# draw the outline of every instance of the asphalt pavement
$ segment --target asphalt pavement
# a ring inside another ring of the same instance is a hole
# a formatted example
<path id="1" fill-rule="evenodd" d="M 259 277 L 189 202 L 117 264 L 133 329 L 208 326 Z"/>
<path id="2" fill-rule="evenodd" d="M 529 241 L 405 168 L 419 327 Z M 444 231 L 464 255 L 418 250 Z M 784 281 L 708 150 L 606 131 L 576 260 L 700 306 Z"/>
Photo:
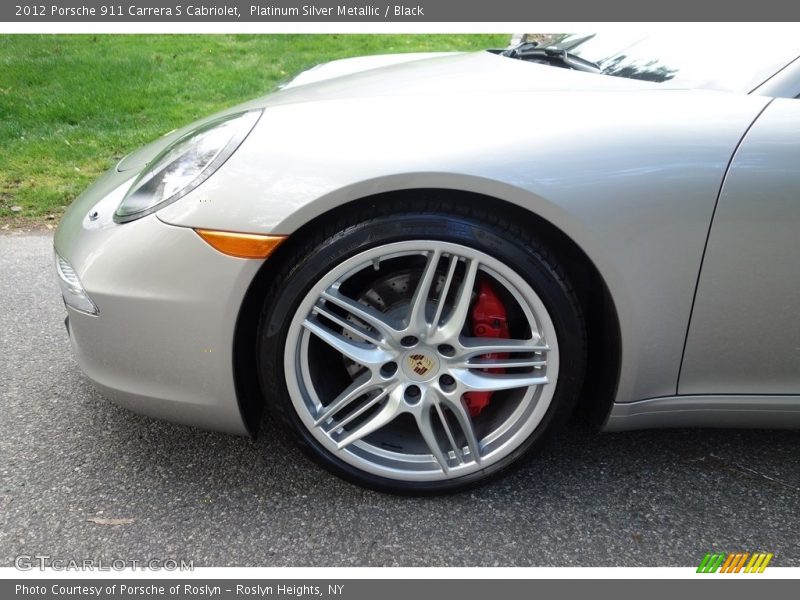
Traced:
<path id="1" fill-rule="evenodd" d="M 72 357 L 63 322 L 65 314 L 53 272 L 50 234 L 1 234 L 0 239 L 0 566 L 12 566 L 16 556 L 40 553 L 64 559 L 182 559 L 207 566 L 692 566 L 708 551 L 774 551 L 773 566 L 800 566 L 800 431 L 685 430 L 598 434 L 577 423 L 568 427 L 540 455 L 516 473 L 489 486 L 458 495 L 430 498 L 401 498 L 364 490 L 331 476 L 308 461 L 271 422 L 266 422 L 257 440 L 200 431 L 137 416 L 104 400 L 83 377 Z"/>

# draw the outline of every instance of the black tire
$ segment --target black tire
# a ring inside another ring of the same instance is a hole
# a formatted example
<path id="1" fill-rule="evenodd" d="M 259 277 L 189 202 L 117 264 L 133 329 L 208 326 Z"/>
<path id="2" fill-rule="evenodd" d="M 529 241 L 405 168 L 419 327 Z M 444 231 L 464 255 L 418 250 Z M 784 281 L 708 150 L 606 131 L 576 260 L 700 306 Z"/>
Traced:
<path id="1" fill-rule="evenodd" d="M 535 232 L 525 230 L 502 216 L 476 207 L 450 207 L 445 212 L 439 204 L 432 203 L 407 212 L 368 208 L 351 217 L 328 223 L 304 233 L 303 239 L 291 239 L 264 303 L 258 331 L 258 363 L 261 386 L 270 409 L 289 429 L 302 450 L 325 469 L 351 482 L 385 492 L 415 495 L 458 491 L 490 480 L 505 473 L 541 448 L 543 441 L 571 415 L 582 386 L 586 365 L 587 346 L 585 325 L 577 298 L 558 261 L 536 237 Z M 289 396 L 284 374 L 283 356 L 289 324 L 300 302 L 316 281 L 337 264 L 365 250 L 388 243 L 415 239 L 438 240 L 469 246 L 497 258 L 526 280 L 543 302 L 557 331 L 561 369 L 550 406 L 537 428 L 519 447 L 506 457 L 482 470 L 458 478 L 438 481 L 413 482 L 390 479 L 365 472 L 343 461 L 323 447 L 310 433 L 301 421 Z"/>

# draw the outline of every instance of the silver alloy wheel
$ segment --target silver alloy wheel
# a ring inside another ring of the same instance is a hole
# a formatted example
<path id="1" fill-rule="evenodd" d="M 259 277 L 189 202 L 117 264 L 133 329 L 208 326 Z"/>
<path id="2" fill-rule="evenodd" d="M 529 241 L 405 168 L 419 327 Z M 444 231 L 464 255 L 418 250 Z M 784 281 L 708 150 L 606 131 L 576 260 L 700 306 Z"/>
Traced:
<path id="1" fill-rule="evenodd" d="M 560 364 L 555 328 L 545 306 L 527 282 L 499 260 L 466 246 L 440 241 L 416 240 L 383 245 L 359 254 L 339 264 L 312 286 L 301 302 L 288 329 L 284 357 L 285 378 L 293 406 L 307 430 L 333 455 L 357 468 L 379 476 L 402 481 L 435 481 L 460 477 L 488 467 L 515 451 L 534 431 L 546 413 L 554 393 Z M 487 277 L 519 315 L 511 339 L 471 337 L 467 334 L 476 281 Z M 392 279 L 392 286 L 409 299 L 393 307 L 381 306 L 379 294 L 371 289 L 366 295 L 353 293 L 350 283 L 407 273 L 400 266 L 415 262 L 418 266 L 406 291 Z M 465 392 L 493 392 L 491 409 L 472 418 L 463 399 Z"/>

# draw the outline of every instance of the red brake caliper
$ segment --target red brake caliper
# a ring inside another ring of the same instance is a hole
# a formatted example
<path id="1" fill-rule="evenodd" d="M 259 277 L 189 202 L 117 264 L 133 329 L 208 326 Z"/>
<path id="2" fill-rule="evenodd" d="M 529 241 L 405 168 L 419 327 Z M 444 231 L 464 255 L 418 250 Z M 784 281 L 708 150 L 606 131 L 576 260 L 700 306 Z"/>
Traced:
<path id="1" fill-rule="evenodd" d="M 476 337 L 489 338 L 509 338 L 506 309 L 491 285 L 487 280 L 480 280 L 478 287 L 478 297 L 472 310 L 471 315 L 472 334 Z M 464 399 L 471 416 L 476 416 L 489 404 L 493 392 L 486 391 L 464 393 Z M 507 358 L 507 353 L 491 353 L 483 356 L 488 359 L 498 359 Z M 498 368 L 485 370 L 491 373 L 503 373 L 506 369 Z"/>

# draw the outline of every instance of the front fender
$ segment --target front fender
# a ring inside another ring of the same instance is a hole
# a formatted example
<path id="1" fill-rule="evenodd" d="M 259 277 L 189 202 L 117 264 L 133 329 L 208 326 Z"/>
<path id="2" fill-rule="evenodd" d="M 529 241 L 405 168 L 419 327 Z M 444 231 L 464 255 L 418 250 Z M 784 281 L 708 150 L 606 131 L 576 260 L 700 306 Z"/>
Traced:
<path id="1" fill-rule="evenodd" d="M 440 95 L 331 100 L 268 107 L 258 125 L 239 150 L 210 180 L 157 214 L 170 224 L 250 232 L 288 234 L 330 209 L 382 192 L 420 188 L 442 188 L 469 191 L 508 201 L 544 218 L 573 240 L 591 258 L 606 283 L 619 313 L 623 357 L 617 402 L 675 394 L 681 354 L 703 248 L 720 185 L 735 146 L 769 99 L 714 92 L 673 90 L 616 92 L 471 94 L 463 98 Z"/>

